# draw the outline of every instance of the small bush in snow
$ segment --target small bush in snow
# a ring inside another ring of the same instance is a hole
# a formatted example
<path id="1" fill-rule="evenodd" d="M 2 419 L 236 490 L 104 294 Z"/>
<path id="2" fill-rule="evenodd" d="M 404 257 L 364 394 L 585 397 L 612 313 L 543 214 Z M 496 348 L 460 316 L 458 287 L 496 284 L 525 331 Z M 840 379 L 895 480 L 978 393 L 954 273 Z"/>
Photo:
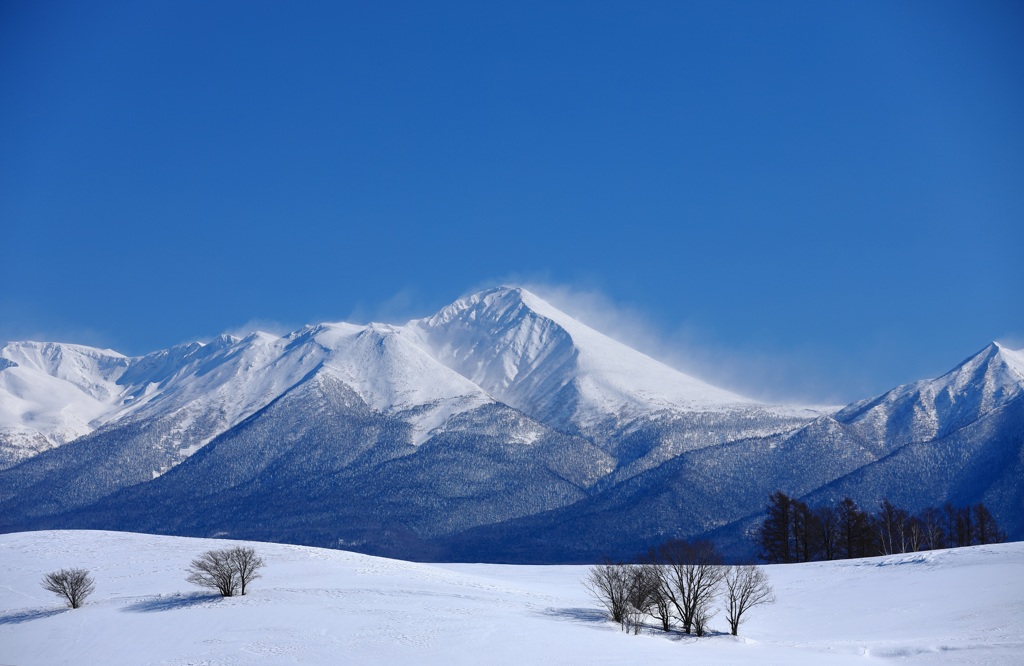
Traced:
<path id="1" fill-rule="evenodd" d="M 74 568 L 72 569 L 64 569 L 46 574 L 42 581 L 42 585 L 45 589 L 63 597 L 70 608 L 74 609 L 78 608 L 83 604 L 86 597 L 94 591 L 94 582 L 87 569 Z"/>
<path id="2" fill-rule="evenodd" d="M 192 561 L 188 570 L 188 582 L 204 587 L 217 590 L 223 597 L 234 596 L 236 592 L 244 596 L 249 582 L 260 578 L 259 570 L 266 565 L 251 547 L 237 546 L 229 549 L 208 551 Z"/>

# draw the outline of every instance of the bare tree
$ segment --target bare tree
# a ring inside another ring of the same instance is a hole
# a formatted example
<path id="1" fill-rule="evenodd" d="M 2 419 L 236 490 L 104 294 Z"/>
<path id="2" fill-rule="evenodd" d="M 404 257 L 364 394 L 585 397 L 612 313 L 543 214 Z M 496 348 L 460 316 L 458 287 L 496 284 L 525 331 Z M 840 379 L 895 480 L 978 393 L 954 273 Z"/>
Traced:
<path id="1" fill-rule="evenodd" d="M 665 578 L 662 574 L 661 568 L 653 550 L 648 553 L 647 562 L 642 565 L 646 575 L 653 585 L 648 598 L 647 614 L 659 621 L 662 631 L 666 632 L 670 631 L 673 615 L 673 608 L 669 593 L 665 587 Z"/>
<path id="2" fill-rule="evenodd" d="M 730 627 L 732 635 L 737 635 L 739 626 L 747 612 L 753 607 L 764 604 L 773 603 L 775 599 L 773 591 L 763 570 L 756 566 L 732 566 L 725 577 L 726 599 L 726 614 Z"/>
<path id="3" fill-rule="evenodd" d="M 265 566 L 263 559 L 256 554 L 255 550 L 251 547 L 247 547 L 237 546 L 227 551 L 228 558 L 233 566 L 238 577 L 239 594 L 245 596 L 247 585 L 252 581 L 260 578 L 259 570 Z"/>
<path id="4" fill-rule="evenodd" d="M 883 499 L 877 517 L 874 521 L 879 552 L 882 555 L 901 554 L 909 551 L 908 536 L 908 527 L 909 515 L 906 510 L 897 507 L 891 504 L 888 499 Z"/>
<path id="5" fill-rule="evenodd" d="M 648 616 L 653 616 L 657 613 L 660 620 L 664 615 L 669 615 L 667 600 L 661 595 L 661 578 L 656 567 L 649 564 L 629 565 L 629 590 L 625 630 L 638 635 L 642 628 L 644 619 Z"/>
<path id="6" fill-rule="evenodd" d="M 191 565 L 187 570 L 189 574 L 186 581 L 199 586 L 217 590 L 224 597 L 230 597 L 234 595 L 238 587 L 238 573 L 236 569 L 229 550 L 211 550 L 192 560 Z"/>
<path id="7" fill-rule="evenodd" d="M 83 604 L 86 597 L 94 591 L 94 582 L 88 570 L 77 568 L 64 569 L 46 574 L 42 581 L 42 585 L 45 589 L 63 597 L 70 608 L 77 609 Z"/>
<path id="8" fill-rule="evenodd" d="M 710 620 L 717 612 L 713 608 L 711 604 L 706 604 L 697 608 L 694 614 L 693 623 L 693 629 L 696 636 L 701 637 L 705 636 L 708 630 L 708 624 Z"/>
<path id="9" fill-rule="evenodd" d="M 707 613 L 713 602 L 725 574 L 726 568 L 722 566 L 722 559 L 711 543 L 706 541 L 693 543 L 675 540 L 665 543 L 657 550 L 663 578 L 662 590 L 672 604 L 685 633 L 691 633 L 697 613 L 703 611 Z"/>
<path id="10" fill-rule="evenodd" d="M 265 566 L 263 559 L 257 555 L 254 549 L 250 547 L 237 546 L 229 549 L 207 551 L 192 561 L 188 570 L 187 581 L 205 588 L 215 589 L 224 597 L 234 596 L 235 592 L 245 595 L 248 584 L 260 577 L 259 570 Z"/>
<path id="11" fill-rule="evenodd" d="M 943 528 L 941 510 L 934 507 L 926 507 L 917 515 L 923 531 L 923 537 L 922 546 L 924 550 L 933 550 L 946 547 L 946 536 Z"/>
<path id="12" fill-rule="evenodd" d="M 584 585 L 595 600 L 605 608 L 610 618 L 625 628 L 625 621 L 630 599 L 630 592 L 631 574 L 629 565 L 607 561 L 591 567 L 587 577 L 584 581 Z"/>

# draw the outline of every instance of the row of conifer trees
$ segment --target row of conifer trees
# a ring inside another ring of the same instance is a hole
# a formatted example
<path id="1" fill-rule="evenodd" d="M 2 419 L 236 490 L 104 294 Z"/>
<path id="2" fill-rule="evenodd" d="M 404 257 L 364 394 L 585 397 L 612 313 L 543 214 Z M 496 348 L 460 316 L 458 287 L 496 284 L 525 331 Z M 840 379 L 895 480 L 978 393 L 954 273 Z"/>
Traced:
<path id="1" fill-rule="evenodd" d="M 854 558 L 1001 542 L 1007 539 L 983 503 L 959 508 L 948 503 L 941 507 L 928 507 L 914 514 L 883 499 L 875 513 L 864 512 L 851 498 L 845 498 L 832 505 L 827 504 L 812 508 L 805 503 L 776 490 L 769 498 L 764 519 L 757 529 L 755 535 L 761 559 L 770 563 L 785 563 Z"/>

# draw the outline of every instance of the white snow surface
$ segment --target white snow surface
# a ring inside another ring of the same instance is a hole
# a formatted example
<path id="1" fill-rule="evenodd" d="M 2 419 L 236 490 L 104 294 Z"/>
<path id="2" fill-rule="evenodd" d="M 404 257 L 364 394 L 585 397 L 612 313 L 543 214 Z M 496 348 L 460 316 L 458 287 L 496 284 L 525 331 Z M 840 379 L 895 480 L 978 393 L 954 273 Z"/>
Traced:
<path id="1" fill-rule="evenodd" d="M 737 639 L 728 635 L 722 613 L 711 620 L 712 635 L 702 638 L 663 633 L 650 626 L 640 636 L 627 635 L 606 619 L 581 585 L 588 567 L 408 563 L 340 551 L 250 542 L 268 565 L 244 597 L 221 598 L 184 581 L 188 561 L 208 549 L 228 547 L 238 542 L 93 531 L 51 531 L 0 535 L 0 663 L 24 666 L 70 664 L 142 665 L 231 664 L 625 664 L 852 664 L 875 663 L 955 664 L 1019 664 L 1024 653 L 1024 544 L 1017 543 L 848 561 L 765 567 L 778 602 L 752 610 Z M 97 588 L 81 609 L 70 610 L 38 584 L 44 574 L 65 566 L 90 569 Z"/>
<path id="2" fill-rule="evenodd" d="M 0 429 L 30 433 L 39 433 L 54 445 L 63 444 L 91 431 L 91 423 L 109 412 L 121 391 L 116 382 L 129 365 L 129 358 L 111 350 L 101 350 L 79 345 L 31 342 L 13 342 L 0 347 Z"/>

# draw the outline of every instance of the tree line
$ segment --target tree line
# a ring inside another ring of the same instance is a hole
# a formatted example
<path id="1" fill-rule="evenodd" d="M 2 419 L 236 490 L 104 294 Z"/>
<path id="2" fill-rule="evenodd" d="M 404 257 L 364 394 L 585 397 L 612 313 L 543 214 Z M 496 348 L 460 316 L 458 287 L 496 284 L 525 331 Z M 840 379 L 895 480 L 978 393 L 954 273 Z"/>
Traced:
<path id="1" fill-rule="evenodd" d="M 835 504 L 813 507 L 779 490 L 768 498 L 765 517 L 754 533 L 761 560 L 771 563 L 787 563 L 856 558 L 1003 542 L 1007 537 L 983 503 L 964 507 L 957 507 L 948 502 L 943 507 L 928 507 L 914 514 L 894 505 L 887 499 L 883 500 L 874 514 L 861 509 L 853 499 L 846 497 Z"/>
<path id="2" fill-rule="evenodd" d="M 724 610 L 731 633 L 737 635 L 739 626 L 753 607 L 774 602 L 774 595 L 764 571 L 759 567 L 747 565 L 727 566 L 713 545 L 706 541 L 692 543 L 681 540 L 671 540 L 651 550 L 635 564 L 606 562 L 592 567 L 584 583 L 590 593 L 605 609 L 609 618 L 620 624 L 623 631 L 638 634 L 648 621 L 652 620 L 661 631 L 668 632 L 677 626 L 683 633 L 704 636 L 709 630 L 709 622 L 720 610 Z"/>

